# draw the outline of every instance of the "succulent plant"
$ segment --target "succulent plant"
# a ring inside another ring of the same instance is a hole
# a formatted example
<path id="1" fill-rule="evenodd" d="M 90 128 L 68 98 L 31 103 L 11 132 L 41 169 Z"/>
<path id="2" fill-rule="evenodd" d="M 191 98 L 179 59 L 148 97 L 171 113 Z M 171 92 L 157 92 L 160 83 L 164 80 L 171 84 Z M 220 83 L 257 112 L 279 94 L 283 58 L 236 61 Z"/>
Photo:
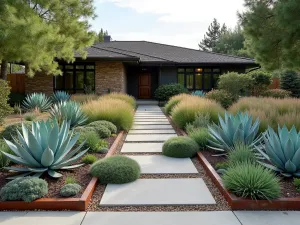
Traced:
<path id="1" fill-rule="evenodd" d="M 235 116 L 232 115 L 225 112 L 225 119 L 223 120 L 219 114 L 219 119 L 220 125 L 213 124 L 208 126 L 209 132 L 210 134 L 209 147 L 214 150 L 221 151 L 226 153 L 232 150 L 237 143 L 243 144 L 248 146 L 252 148 L 260 142 L 262 138 L 261 135 L 258 135 L 259 125 L 260 123 L 258 119 L 252 124 L 252 116 L 250 116 L 246 113 L 239 113 Z"/>
<path id="2" fill-rule="evenodd" d="M 192 95 L 201 97 L 205 97 L 205 93 L 206 94 L 204 91 L 200 90 L 195 90 L 197 91 L 194 91 L 190 94 Z"/>
<path id="3" fill-rule="evenodd" d="M 263 135 L 264 145 L 258 146 L 255 147 L 260 154 L 262 155 L 265 160 L 269 161 L 270 164 L 266 163 L 263 161 L 259 162 L 266 167 L 280 173 L 285 177 L 300 176 L 300 132 L 297 132 L 296 128 L 293 126 L 290 131 L 284 125 L 282 130 L 278 124 L 278 135 L 270 126 L 268 129 Z"/>
<path id="4" fill-rule="evenodd" d="M 5 141 L 9 147 L 14 153 L 15 155 L 2 151 L 2 154 L 6 155 L 11 161 L 25 167 L 6 167 L 4 168 L 11 171 L 22 172 L 19 175 L 11 177 L 7 179 L 14 179 L 18 177 L 23 177 L 29 175 L 39 177 L 46 171 L 51 177 L 57 178 L 63 175 L 55 171 L 57 170 L 78 168 L 79 167 L 84 164 L 71 165 L 75 162 L 88 151 L 88 149 L 81 151 L 84 142 L 76 148 L 74 150 L 73 148 L 79 138 L 78 134 L 73 137 L 73 134 L 69 134 L 70 123 L 64 120 L 60 128 L 56 120 L 52 122 L 49 120 L 46 122 L 43 121 L 39 122 L 33 122 L 31 131 L 29 130 L 22 124 L 22 134 L 17 130 L 17 138 L 13 137 L 14 143 L 11 142 L 5 139 Z"/>
<path id="5" fill-rule="evenodd" d="M 24 108 L 29 111 L 36 110 L 43 112 L 47 111 L 51 106 L 52 103 L 50 98 L 45 95 L 46 94 L 40 93 L 34 93 L 27 95 L 25 99 L 22 103 L 23 108 Z"/>
<path id="6" fill-rule="evenodd" d="M 73 101 L 69 101 L 65 102 L 60 102 L 53 105 L 49 111 L 50 114 L 52 119 L 56 119 L 60 125 L 62 121 L 67 120 L 70 124 L 71 128 L 82 125 L 86 122 L 88 118 L 87 117 L 83 112 L 79 104 Z"/>
<path id="7" fill-rule="evenodd" d="M 69 94 L 65 91 L 58 91 L 54 92 L 52 96 L 53 102 L 57 103 L 60 102 L 65 102 L 70 100 L 71 96 L 70 94 Z"/>

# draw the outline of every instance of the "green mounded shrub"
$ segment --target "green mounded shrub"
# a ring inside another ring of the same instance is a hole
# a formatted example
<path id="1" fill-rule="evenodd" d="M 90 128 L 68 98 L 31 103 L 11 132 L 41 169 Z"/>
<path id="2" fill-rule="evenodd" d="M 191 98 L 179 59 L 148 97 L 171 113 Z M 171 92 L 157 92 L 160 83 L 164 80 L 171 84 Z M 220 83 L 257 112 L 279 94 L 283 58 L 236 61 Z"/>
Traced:
<path id="1" fill-rule="evenodd" d="M 92 130 L 86 129 L 89 127 L 80 130 L 80 136 L 78 140 L 78 144 L 80 144 L 84 143 L 83 147 L 85 148 L 89 148 L 88 152 L 98 152 L 100 149 L 98 144 L 100 140 L 98 133 L 97 133 L 93 127 L 94 130 Z"/>
<path id="2" fill-rule="evenodd" d="M 107 98 L 103 98 L 103 99 L 92 101 L 90 101 L 82 106 L 83 111 L 85 112 L 89 119 L 88 120 L 90 123 L 95 121 L 104 120 L 108 121 L 114 124 L 120 130 L 128 130 L 132 127 L 134 119 L 134 108 L 128 103 L 124 101 L 119 99 Z"/>
<path id="3" fill-rule="evenodd" d="M 81 186 L 79 184 L 73 183 L 69 183 L 71 184 L 66 184 L 62 187 L 60 191 L 60 195 L 63 197 L 69 197 L 77 195 L 80 191 L 81 190 Z"/>
<path id="4" fill-rule="evenodd" d="M 20 132 L 22 132 L 22 123 L 14 123 L 16 124 L 12 124 L 5 127 L 1 134 L 1 137 L 6 139 L 10 141 L 13 141 L 13 138 L 11 137 L 17 137 L 17 129 Z M 30 129 L 32 125 L 32 122 L 28 121 L 24 121 L 23 123 L 27 129 Z"/>
<path id="5" fill-rule="evenodd" d="M 223 106 L 221 107 L 227 108 L 232 105 L 235 100 L 235 99 L 230 93 L 225 90 L 212 90 L 206 94 L 206 98 L 213 100 L 217 102 Z"/>
<path id="6" fill-rule="evenodd" d="M 182 158 L 187 158 L 195 156 L 198 151 L 199 147 L 197 143 L 192 138 L 184 136 L 180 136 L 178 137 L 174 137 L 169 139 L 165 142 L 164 143 L 162 151 L 162 154 L 169 157 Z"/>
<path id="7" fill-rule="evenodd" d="M 201 150 L 205 148 L 208 143 L 208 140 L 210 137 L 208 130 L 209 129 L 202 127 L 204 128 L 201 128 L 195 129 L 188 133 L 189 137 L 190 137 L 195 141 L 196 141 L 198 145 Z"/>
<path id="8" fill-rule="evenodd" d="M 269 73 L 260 69 L 259 70 L 255 70 L 247 74 L 253 81 L 252 80 L 252 85 L 251 90 L 252 88 L 252 94 L 256 95 L 254 96 L 258 96 L 262 93 L 267 90 L 269 85 L 271 85 L 272 81 L 272 75 Z"/>
<path id="9" fill-rule="evenodd" d="M 91 127 L 104 126 L 110 130 L 111 134 L 116 134 L 117 132 L 117 127 L 112 123 L 108 121 L 102 120 L 98 120 L 100 121 L 95 121 L 87 125 L 87 126 Z"/>
<path id="10" fill-rule="evenodd" d="M 221 76 L 220 76 L 218 83 L 218 89 L 224 90 L 231 94 L 235 99 L 239 96 L 245 96 L 249 95 L 253 86 L 253 78 L 252 78 L 247 74 L 239 74 L 235 72 L 230 72 Z"/>
<path id="11" fill-rule="evenodd" d="M 289 91 L 281 89 L 271 89 L 269 90 L 268 90 L 262 93 L 261 95 L 264 97 L 280 98 L 281 99 L 290 97 L 292 93 Z"/>
<path id="12" fill-rule="evenodd" d="M 66 184 L 72 184 L 77 183 L 77 182 L 76 178 L 72 176 L 68 176 L 67 178 L 66 176 L 65 183 Z"/>
<path id="13" fill-rule="evenodd" d="M 13 112 L 13 111 L 9 104 L 8 103 L 10 91 L 10 88 L 7 82 L 1 79 L 0 80 L 0 115 L 0 124 L 2 124 L 5 117 L 9 115 L 9 114 Z"/>
<path id="14" fill-rule="evenodd" d="M 13 153 L 4 141 L 5 140 L 0 140 L 0 169 L 9 165 L 10 161 L 1 151 L 11 154 L 13 154 Z"/>
<path id="15" fill-rule="evenodd" d="M 26 95 L 21 93 L 13 92 L 12 91 L 9 95 L 9 99 L 8 102 L 11 106 L 15 106 L 16 104 L 20 105 L 23 100 L 25 99 Z"/>
<path id="16" fill-rule="evenodd" d="M 195 119 L 199 112 L 200 113 L 206 113 L 210 116 L 210 120 L 213 122 L 218 122 L 218 114 L 222 115 L 224 114 L 224 110 L 219 104 L 214 101 L 196 96 L 191 96 L 191 97 L 183 100 L 178 104 L 173 109 L 171 114 L 173 122 L 180 128 L 185 128 L 188 123 L 192 123 Z"/>
<path id="17" fill-rule="evenodd" d="M 140 167 L 138 163 L 134 160 L 125 156 L 119 156 L 113 156 L 98 160 L 98 161 L 93 164 L 90 168 L 89 173 L 93 176 L 99 178 L 99 182 L 102 184 L 120 184 L 132 182 L 139 178 L 140 174 Z"/>
<path id="18" fill-rule="evenodd" d="M 42 179 L 40 179 L 36 177 L 20 177 L 22 178 L 17 178 L 7 183 L 0 191 L 0 196 L 3 202 L 4 201 L 13 201 L 22 200 L 26 202 L 31 202 L 44 196 L 48 193 L 48 185 L 46 181 Z"/>
<path id="19" fill-rule="evenodd" d="M 254 200 L 258 200 L 265 199 L 270 200 L 278 198 L 280 195 L 280 186 L 278 178 L 269 170 L 258 164 L 255 164 L 247 162 L 246 163 L 238 164 L 232 166 L 228 168 L 222 178 L 224 184 L 227 189 L 235 194 L 240 197 L 246 198 L 250 198 Z"/>
<path id="20" fill-rule="evenodd" d="M 292 97 L 300 97 L 300 76 L 297 72 L 288 70 L 289 71 L 285 71 L 281 74 L 280 83 L 280 88 L 284 90 L 292 92 L 291 93 Z"/>
<path id="21" fill-rule="evenodd" d="M 168 102 L 165 104 L 164 109 L 166 114 L 170 115 L 171 113 L 171 112 L 176 105 L 184 99 L 190 97 L 190 95 L 188 94 L 183 93 L 183 94 L 176 95 L 170 98 Z"/>
<path id="22" fill-rule="evenodd" d="M 100 126 L 93 126 L 93 127 L 96 131 L 98 134 L 100 138 L 107 138 L 111 136 L 111 132 L 108 128 L 103 125 L 98 125 Z M 88 126 L 89 128 L 89 125 Z"/>
<path id="23" fill-rule="evenodd" d="M 155 91 L 154 96 L 156 100 L 161 101 L 167 101 L 173 96 L 178 95 L 184 93 L 188 93 L 188 90 L 185 88 L 180 84 L 165 84 L 167 85 L 162 85 L 158 87 Z"/>
<path id="24" fill-rule="evenodd" d="M 102 100 L 103 98 L 118 99 L 124 101 L 132 106 L 133 109 L 137 108 L 136 107 L 136 101 L 134 97 L 123 93 L 112 92 L 114 93 L 111 93 L 101 96 Z"/>
<path id="25" fill-rule="evenodd" d="M 83 163 L 88 164 L 92 164 L 97 161 L 97 157 L 93 155 L 89 154 L 88 154 L 84 156 L 82 160 Z"/>
<path id="26" fill-rule="evenodd" d="M 256 163 L 256 158 L 255 154 L 252 149 L 249 146 L 239 143 L 235 145 L 233 150 L 229 152 L 228 157 L 229 164 L 230 163 L 243 163 L 245 162 Z"/>

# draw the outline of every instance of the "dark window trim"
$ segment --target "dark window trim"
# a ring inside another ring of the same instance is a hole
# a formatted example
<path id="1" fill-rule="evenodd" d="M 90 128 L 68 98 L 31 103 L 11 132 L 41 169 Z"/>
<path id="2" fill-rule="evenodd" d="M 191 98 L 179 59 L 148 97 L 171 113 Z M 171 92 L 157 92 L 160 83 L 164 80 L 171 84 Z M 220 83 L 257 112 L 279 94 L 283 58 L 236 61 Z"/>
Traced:
<path id="1" fill-rule="evenodd" d="M 186 78 L 187 74 L 193 74 L 193 88 L 188 88 L 189 91 L 198 90 L 209 91 L 216 86 L 213 76 L 214 75 L 216 74 L 220 76 L 221 74 L 221 68 L 216 66 L 194 66 L 192 67 L 177 67 L 177 83 L 179 82 L 178 75 L 179 74 L 184 74 L 184 87 L 187 87 Z M 209 73 L 211 82 L 210 88 L 206 89 L 204 89 L 204 75 Z M 196 74 L 197 74 L 199 73 L 202 75 L 202 89 L 196 89 Z M 196 72 L 196 68 L 201 68 L 204 70 L 200 73 L 200 72 Z M 186 69 L 193 69 L 193 72 L 186 72 Z M 211 72 L 204 72 L 205 69 L 209 69 L 207 68 L 211 69 Z M 183 69 L 185 71 L 183 72 L 178 72 L 179 69 Z M 213 70 L 215 69 L 219 69 L 219 72 L 214 72 Z"/>
<path id="2" fill-rule="evenodd" d="M 62 89 L 58 88 L 56 88 L 56 80 L 54 75 L 53 78 L 53 91 L 61 90 L 70 91 L 73 93 L 78 93 L 76 92 L 80 91 L 80 93 L 84 92 L 84 88 L 76 88 L 76 72 L 83 72 L 84 78 L 84 85 L 88 84 L 87 83 L 87 72 L 94 72 L 94 87 L 91 88 L 94 90 L 95 90 L 95 84 L 96 70 L 95 72 L 96 66 L 94 62 L 75 62 L 77 63 L 70 64 L 60 64 L 61 69 L 63 74 L 62 76 L 63 80 L 63 87 Z M 65 72 L 70 72 L 70 70 L 73 74 L 73 88 L 66 88 Z M 84 65 L 84 69 L 76 69 L 77 64 L 78 65 Z M 89 65 L 93 65 L 94 67 L 94 69 L 89 69 L 85 68 Z M 73 69 L 66 69 L 66 66 L 69 65 L 73 65 Z"/>

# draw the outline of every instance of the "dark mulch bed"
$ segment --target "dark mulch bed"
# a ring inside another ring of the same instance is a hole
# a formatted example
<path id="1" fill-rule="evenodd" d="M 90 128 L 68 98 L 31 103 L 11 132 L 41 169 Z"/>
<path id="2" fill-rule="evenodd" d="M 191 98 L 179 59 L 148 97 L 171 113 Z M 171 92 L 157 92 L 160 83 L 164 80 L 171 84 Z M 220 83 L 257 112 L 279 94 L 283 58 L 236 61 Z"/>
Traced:
<path id="1" fill-rule="evenodd" d="M 293 178 L 284 178 L 280 176 L 278 176 L 280 179 L 281 192 L 281 196 L 279 197 L 286 198 L 300 198 L 300 192 L 298 192 L 293 184 Z M 202 153 L 205 157 L 210 163 L 214 168 L 218 162 L 222 162 L 226 161 L 226 157 L 220 157 L 212 156 L 214 153 L 210 151 L 206 150 L 207 151 L 202 151 Z"/>
<path id="2" fill-rule="evenodd" d="M 88 172 L 90 165 L 84 165 L 76 169 L 70 170 L 65 170 L 57 171 L 64 175 L 63 176 L 62 178 L 56 179 L 50 177 L 46 174 L 41 177 L 41 178 L 46 180 L 48 184 L 48 194 L 44 197 L 47 198 L 61 198 L 59 194 L 61 188 L 65 183 L 66 177 L 71 176 L 75 178 L 78 184 L 82 185 L 82 187 L 81 191 L 74 197 L 80 198 L 83 193 L 85 189 L 91 180 L 92 177 L 88 174 Z M 7 177 L 11 175 L 12 174 L 5 170 L 0 170 L 0 189 L 10 180 L 4 179 Z M 118 135 L 105 139 L 109 144 L 109 149 L 117 137 L 117 136 Z M 104 158 L 106 154 L 94 153 L 88 153 L 86 154 L 91 154 L 96 156 L 99 159 Z M 77 163 L 81 163 L 80 159 Z"/>

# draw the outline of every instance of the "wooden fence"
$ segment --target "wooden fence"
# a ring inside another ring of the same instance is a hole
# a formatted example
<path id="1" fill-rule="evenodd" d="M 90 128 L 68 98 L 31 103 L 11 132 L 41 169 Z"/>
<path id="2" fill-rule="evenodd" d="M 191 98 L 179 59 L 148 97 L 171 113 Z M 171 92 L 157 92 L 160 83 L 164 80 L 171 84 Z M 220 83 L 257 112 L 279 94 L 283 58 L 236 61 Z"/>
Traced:
<path id="1" fill-rule="evenodd" d="M 8 78 L 7 79 L 11 87 L 11 92 L 19 93 L 24 94 L 25 92 L 25 74 L 8 74 Z"/>

